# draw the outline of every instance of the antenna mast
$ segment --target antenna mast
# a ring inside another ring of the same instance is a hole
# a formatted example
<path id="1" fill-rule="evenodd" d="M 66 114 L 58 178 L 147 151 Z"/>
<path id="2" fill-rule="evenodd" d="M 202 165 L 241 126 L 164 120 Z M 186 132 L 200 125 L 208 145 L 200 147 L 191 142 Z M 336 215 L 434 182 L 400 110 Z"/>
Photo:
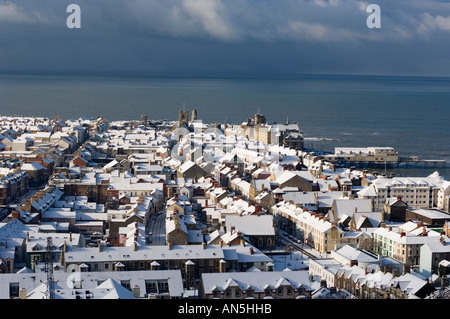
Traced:
<path id="1" fill-rule="evenodd" d="M 47 288 L 46 293 L 47 299 L 55 299 L 54 287 L 53 266 L 53 255 L 52 248 L 53 246 L 52 237 L 47 237 L 47 243 L 45 261 L 45 271 L 47 275 L 47 283 L 46 281 Z"/>

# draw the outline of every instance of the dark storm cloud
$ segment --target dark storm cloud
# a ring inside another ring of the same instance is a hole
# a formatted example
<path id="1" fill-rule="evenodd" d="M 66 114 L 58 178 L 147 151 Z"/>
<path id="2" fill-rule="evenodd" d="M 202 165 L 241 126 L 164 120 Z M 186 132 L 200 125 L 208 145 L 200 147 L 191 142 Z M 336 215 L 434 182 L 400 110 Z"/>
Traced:
<path id="1" fill-rule="evenodd" d="M 447 53 L 450 34 L 450 6 L 448 1 L 399 0 L 395 1 L 313 0 L 150 0 L 18 0 L 13 1 L 0 1 L 0 71 L 80 72 L 262 72 L 378 73 L 450 75 Z M 71 2 L 81 6 L 81 29 L 67 29 L 66 24 L 66 8 Z M 370 29 L 366 27 L 367 9 L 369 3 L 377 3 L 381 8 L 382 29 Z"/>

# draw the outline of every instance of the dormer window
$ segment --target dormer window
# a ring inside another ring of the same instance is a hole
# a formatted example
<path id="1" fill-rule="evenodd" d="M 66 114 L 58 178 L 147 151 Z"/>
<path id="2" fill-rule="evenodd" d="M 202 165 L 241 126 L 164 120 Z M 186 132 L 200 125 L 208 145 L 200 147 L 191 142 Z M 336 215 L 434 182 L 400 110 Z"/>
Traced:
<path id="1" fill-rule="evenodd" d="M 281 287 L 277 289 L 277 292 L 278 296 L 282 296 L 283 294 L 283 288 Z"/>
<path id="2" fill-rule="evenodd" d="M 212 293 L 213 293 L 213 297 L 216 298 L 220 297 L 220 293 L 219 289 L 214 289 Z"/>

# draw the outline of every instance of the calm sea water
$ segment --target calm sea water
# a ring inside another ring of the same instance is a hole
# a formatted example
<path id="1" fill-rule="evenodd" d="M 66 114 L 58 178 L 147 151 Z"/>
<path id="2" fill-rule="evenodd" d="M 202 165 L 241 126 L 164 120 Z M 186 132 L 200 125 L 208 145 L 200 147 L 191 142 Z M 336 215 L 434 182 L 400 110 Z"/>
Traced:
<path id="1" fill-rule="evenodd" d="M 443 159 L 450 163 L 450 78 L 329 75 L 306 75 L 284 76 L 262 75 L 252 76 L 180 77 L 114 77 L 1 75 L 0 80 L 0 115 L 53 116 L 59 115 L 64 119 L 86 116 L 102 116 L 109 120 L 128 120 L 139 119 L 141 114 L 147 114 L 150 119 L 177 119 L 179 110 L 184 104 L 187 110 L 198 109 L 198 118 L 206 122 L 223 122 L 227 119 L 232 123 L 238 124 L 253 116 L 257 112 L 264 114 L 269 122 L 285 123 L 287 119 L 298 122 L 304 133 L 306 146 L 333 152 L 335 146 L 392 146 L 403 156 L 415 155 L 422 159 Z M 398 175 L 426 176 L 436 169 L 400 171 Z M 448 169 L 438 169 L 449 180 L 450 173 Z"/>

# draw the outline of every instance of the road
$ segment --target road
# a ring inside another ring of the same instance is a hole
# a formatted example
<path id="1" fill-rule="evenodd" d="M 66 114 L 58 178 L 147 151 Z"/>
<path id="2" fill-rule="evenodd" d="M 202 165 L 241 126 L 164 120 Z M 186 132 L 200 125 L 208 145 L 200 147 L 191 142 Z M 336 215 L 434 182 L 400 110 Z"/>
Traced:
<path id="1" fill-rule="evenodd" d="M 312 248 L 307 245 L 303 243 L 298 243 L 285 236 L 281 234 L 278 234 L 278 240 L 282 243 L 285 248 L 289 248 L 289 247 L 295 250 L 299 251 L 305 255 L 311 258 L 320 258 L 321 254 Z"/>
<path id="2" fill-rule="evenodd" d="M 154 245 L 166 245 L 165 218 L 166 214 L 165 210 L 163 210 L 152 216 L 149 223 L 148 232 L 149 236 L 151 239 L 151 244 Z"/>

